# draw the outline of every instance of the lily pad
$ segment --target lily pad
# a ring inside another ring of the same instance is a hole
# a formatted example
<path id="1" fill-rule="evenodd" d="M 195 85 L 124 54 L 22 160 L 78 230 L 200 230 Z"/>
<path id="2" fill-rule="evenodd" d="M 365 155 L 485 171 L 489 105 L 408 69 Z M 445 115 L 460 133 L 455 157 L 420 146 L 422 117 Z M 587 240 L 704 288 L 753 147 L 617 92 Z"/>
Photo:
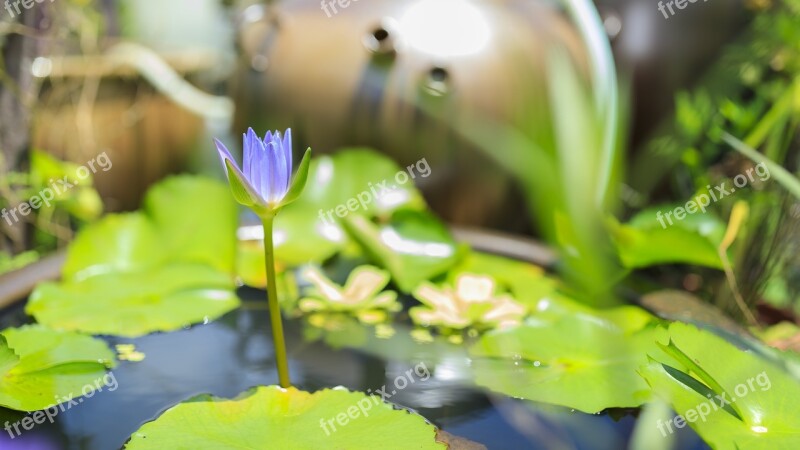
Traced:
<path id="1" fill-rule="evenodd" d="M 37 286 L 26 307 L 26 312 L 34 316 L 39 322 L 58 329 L 134 337 L 158 331 L 170 331 L 218 317 L 239 305 L 233 280 L 236 232 L 235 213 L 225 185 L 197 177 L 175 177 L 153 188 L 146 198 L 147 208 L 141 212 L 109 216 L 83 230 L 69 248 L 60 283 L 43 283 Z M 215 203 L 213 208 L 190 210 L 186 205 L 195 204 L 197 195 Z"/>
<path id="2" fill-rule="evenodd" d="M 90 394 L 102 386 L 106 370 L 115 366 L 114 354 L 103 341 L 84 335 L 71 332 L 54 331 L 37 325 L 13 329 L 7 329 L 0 333 L 0 406 L 22 411 L 32 411 L 41 410 L 77 397 Z"/>
<path id="3" fill-rule="evenodd" d="M 35 317 L 39 323 L 58 329 L 80 331 L 85 333 L 136 337 L 159 331 L 170 331 L 220 316 L 239 306 L 239 300 L 233 290 L 235 286 L 230 276 L 205 265 L 173 264 L 138 272 L 106 274 L 75 282 L 51 283 L 41 283 L 30 298 L 26 311 Z"/>
<path id="4" fill-rule="evenodd" d="M 681 417 L 679 422 L 691 426 L 714 449 L 790 449 L 800 447 L 800 417 L 797 413 L 800 400 L 800 384 L 790 375 L 774 364 L 751 353 L 742 351 L 710 332 L 702 331 L 691 325 L 675 323 L 669 327 L 669 335 L 660 339 L 665 351 L 658 356 L 654 355 L 651 363 L 642 368 L 641 372 L 656 394 L 668 402 Z"/>
<path id="5" fill-rule="evenodd" d="M 362 216 L 349 216 L 345 222 L 348 234 L 361 245 L 364 250 L 377 265 L 388 270 L 400 290 L 407 293 L 415 289 L 420 283 L 445 273 L 459 261 L 460 250 L 449 231 L 436 217 L 426 212 L 401 210 L 394 213 L 389 223 L 384 225 L 377 225 Z"/>
<path id="6" fill-rule="evenodd" d="M 163 251 L 169 255 L 170 260 L 205 264 L 227 273 L 234 273 L 236 246 L 237 209 L 227 186 L 211 179 L 192 176 L 177 176 L 166 179 L 150 189 L 144 200 L 143 209 L 155 225 L 164 244 Z"/>
<path id="7" fill-rule="evenodd" d="M 649 388 L 636 371 L 656 349 L 655 339 L 667 331 L 650 326 L 630 334 L 609 320 L 582 314 L 565 316 L 554 322 L 531 319 L 521 326 L 505 331 L 498 331 L 487 334 L 470 349 L 477 383 L 510 396 L 569 407 L 588 413 L 595 413 L 611 407 L 637 407 L 649 398 Z"/>
<path id="8" fill-rule="evenodd" d="M 168 179 L 152 188 L 145 198 L 145 209 L 137 213 L 110 215 L 83 230 L 70 246 L 62 274 L 65 279 L 80 279 L 97 274 L 139 270 L 170 262 L 202 263 L 228 273 L 234 273 L 234 257 L 236 250 L 236 208 L 225 185 L 202 177 L 182 176 Z M 207 208 L 196 208 L 198 197 L 211 206 Z"/>
<path id="9" fill-rule="evenodd" d="M 294 266 L 312 262 L 321 263 L 335 254 L 347 244 L 348 239 L 341 227 L 341 215 L 358 215 L 366 217 L 386 217 L 399 208 L 418 210 L 426 210 L 426 203 L 411 179 L 404 184 L 397 184 L 395 176 L 404 170 L 389 158 L 370 149 L 356 148 L 342 150 L 335 155 L 316 157 L 311 164 L 308 182 L 302 196 L 295 202 L 282 209 L 275 221 L 275 243 L 276 259 L 290 266 Z"/>
<path id="10" fill-rule="evenodd" d="M 125 448 L 129 450 L 166 449 L 216 450 L 223 448 L 317 450 L 323 448 L 362 449 L 445 449 L 446 445 L 436 442 L 436 428 L 426 422 L 422 417 L 408 411 L 396 410 L 392 405 L 382 402 L 379 397 L 350 392 L 341 388 L 326 390 L 311 394 L 293 388 L 283 389 L 276 386 L 254 388 L 231 400 L 205 395 L 196 397 L 170 408 L 154 421 L 146 424 L 134 433 Z"/>

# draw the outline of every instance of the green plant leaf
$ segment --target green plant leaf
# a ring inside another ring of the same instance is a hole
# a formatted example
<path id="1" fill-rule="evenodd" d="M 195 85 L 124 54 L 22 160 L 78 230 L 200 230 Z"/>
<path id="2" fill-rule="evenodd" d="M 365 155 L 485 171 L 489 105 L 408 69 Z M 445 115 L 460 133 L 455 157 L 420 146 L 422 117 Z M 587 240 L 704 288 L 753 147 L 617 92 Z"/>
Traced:
<path id="1" fill-rule="evenodd" d="M 800 200 L 800 179 L 784 168 L 749 146 L 726 132 L 722 132 L 722 139 L 737 151 L 759 164 L 763 164 L 768 170 L 771 176 L 796 198 Z"/>
<path id="2" fill-rule="evenodd" d="M 36 325 L 7 329 L 0 333 L 0 406 L 23 411 L 32 411 L 41 410 L 74 398 L 89 394 L 102 387 L 107 368 L 113 368 L 115 364 L 114 354 L 103 341 L 81 334 L 70 332 L 55 331 Z"/>
<path id="3" fill-rule="evenodd" d="M 178 176 L 169 178 L 150 189 L 144 200 L 144 211 L 158 230 L 164 251 L 170 261 L 175 261 L 205 264 L 227 273 L 233 274 L 236 249 L 237 208 L 223 184 L 210 179 L 192 176 Z"/>
<path id="4" fill-rule="evenodd" d="M 658 220 L 656 215 L 658 211 L 671 211 L 674 205 L 648 209 L 639 213 L 627 224 L 621 224 L 612 219 L 607 220 L 608 225 L 618 250 L 620 258 L 625 267 L 632 269 L 674 263 L 690 264 L 722 269 L 722 264 L 718 252 L 718 248 L 725 230 L 725 224 L 711 214 L 700 214 L 688 215 L 684 220 L 675 222 L 670 226 L 663 227 Z"/>
<path id="5" fill-rule="evenodd" d="M 170 264 L 141 271 L 108 273 L 73 282 L 51 283 L 41 283 L 30 298 L 25 312 L 35 317 L 38 322 L 56 329 L 81 331 L 86 333 L 135 337 L 158 331 L 173 331 L 189 325 L 214 319 L 238 307 L 239 301 L 233 290 L 235 286 L 230 276 L 207 266 L 195 264 Z"/>
<path id="6" fill-rule="evenodd" d="M 195 323 L 213 319 L 237 307 L 239 302 L 234 293 L 233 279 L 236 245 L 236 209 L 223 184 L 198 177 L 182 176 L 170 178 L 155 187 L 146 195 L 144 211 L 135 213 L 109 216 L 83 230 L 69 248 L 63 272 L 63 283 L 41 283 L 32 294 L 26 310 L 40 322 L 56 328 L 111 335 L 138 336 L 152 332 L 174 330 Z M 196 208 L 198 196 L 214 207 Z"/>
<path id="7" fill-rule="evenodd" d="M 307 207 L 297 206 L 299 201 L 282 209 L 276 217 L 274 222 L 275 258 L 277 262 L 290 266 L 297 266 L 313 262 L 322 263 L 331 257 L 343 248 L 348 240 L 342 229 L 337 224 L 326 225 L 321 222 L 317 211 Z"/>
<path id="8" fill-rule="evenodd" d="M 308 177 L 309 168 L 311 157 L 311 150 L 309 147 L 305 152 L 297 171 L 294 176 L 291 186 L 281 203 L 281 207 L 287 205 L 295 201 L 302 193 L 305 187 Z"/>
<path id="9" fill-rule="evenodd" d="M 669 328 L 669 335 L 659 340 L 670 350 L 668 354 L 653 355 L 652 362 L 641 369 L 641 374 L 652 387 L 654 393 L 671 404 L 674 410 L 714 449 L 792 449 L 800 445 L 800 417 L 797 413 L 797 405 L 800 400 L 800 384 L 789 374 L 769 361 L 760 358 L 752 353 L 742 351 L 714 334 L 686 324 L 674 323 Z"/>
<path id="10" fill-rule="evenodd" d="M 510 396 L 570 407 L 588 413 L 595 413 L 611 407 L 637 407 L 649 398 L 649 388 L 635 371 L 647 361 L 647 354 L 657 350 L 655 343 L 656 337 L 665 333 L 664 329 L 650 327 L 631 333 L 603 318 L 582 314 L 564 316 L 555 322 L 532 319 L 522 326 L 508 330 L 489 333 L 470 349 L 477 383 Z"/>
<path id="11" fill-rule="evenodd" d="M 424 200 L 415 187 L 411 178 L 405 184 L 397 185 L 395 175 L 404 170 L 390 159 L 372 150 L 355 148 L 343 150 L 332 156 L 319 156 L 310 161 L 308 179 L 303 194 L 292 203 L 281 209 L 275 220 L 275 244 L 276 260 L 292 266 L 313 262 L 321 263 L 346 246 L 349 241 L 341 227 L 341 219 L 337 213 L 337 207 L 340 215 L 362 215 L 368 217 L 386 217 L 399 208 L 422 210 L 426 208 Z"/>
<path id="12" fill-rule="evenodd" d="M 380 267 L 386 268 L 399 288 L 404 292 L 411 292 L 420 283 L 444 273 L 457 263 L 460 255 L 455 241 L 447 228 L 432 214 L 418 211 L 400 210 L 395 213 L 387 225 L 377 225 L 362 216 L 356 215 L 347 217 L 345 222 L 348 233 Z"/>
<path id="13" fill-rule="evenodd" d="M 63 278 L 69 280 L 78 280 L 105 273 L 128 272 L 146 269 L 163 264 L 168 257 L 160 240 L 157 228 L 144 214 L 138 213 L 110 215 L 96 223 L 88 226 L 77 235 L 74 241 L 70 244 L 62 271 Z"/>
<path id="14" fill-rule="evenodd" d="M 236 208 L 223 184 L 202 177 L 180 176 L 170 178 L 152 188 L 145 198 L 143 211 L 137 213 L 110 215 L 98 222 L 87 227 L 78 235 L 70 246 L 62 273 L 65 279 L 77 279 L 103 273 L 140 270 L 171 262 L 203 263 L 228 273 L 233 273 L 236 248 Z M 209 207 L 196 207 L 199 198 Z"/>
<path id="15" fill-rule="evenodd" d="M 317 450 L 323 448 L 360 449 L 445 449 L 446 445 L 436 442 L 436 429 L 417 414 L 395 409 L 389 404 L 381 402 L 379 397 L 350 392 L 343 389 L 325 390 L 312 394 L 292 388 L 284 389 L 274 386 L 254 388 L 231 400 L 202 395 L 172 407 L 154 421 L 147 423 L 134 433 L 125 448 L 129 450 L 168 449 L 217 450 L 221 448 Z M 333 424 L 325 423 L 327 433 L 322 424 L 331 418 Z M 337 417 L 343 419 L 337 424 Z"/>
<path id="16" fill-rule="evenodd" d="M 106 171 L 112 166 L 94 166 L 94 159 L 92 163 L 92 172 L 85 166 L 86 174 L 79 178 L 78 173 L 81 166 L 67 161 L 62 161 L 41 150 L 32 150 L 30 156 L 30 182 L 29 191 L 25 196 L 53 197 L 44 204 L 41 209 L 46 211 L 51 205 L 61 208 L 74 217 L 82 221 L 89 221 L 97 219 L 103 213 L 103 203 L 98 193 L 93 187 L 93 174 L 99 170 Z M 69 189 L 60 189 L 60 180 L 67 180 L 73 186 Z"/>
<path id="17" fill-rule="evenodd" d="M 242 205 L 251 208 L 259 206 L 263 203 L 259 196 L 249 184 L 242 173 L 237 169 L 232 161 L 225 159 L 226 171 L 231 193 L 235 200 Z"/>

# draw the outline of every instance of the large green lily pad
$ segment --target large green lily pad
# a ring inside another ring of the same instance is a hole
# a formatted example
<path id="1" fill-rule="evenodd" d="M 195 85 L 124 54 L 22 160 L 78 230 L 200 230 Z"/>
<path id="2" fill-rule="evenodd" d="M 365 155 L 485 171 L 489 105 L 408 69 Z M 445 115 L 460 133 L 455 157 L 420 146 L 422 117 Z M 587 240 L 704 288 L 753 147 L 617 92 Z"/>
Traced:
<path id="1" fill-rule="evenodd" d="M 106 369 L 115 367 L 114 354 L 103 341 L 84 335 L 71 332 L 54 331 L 37 325 L 5 330 L 0 334 L 0 406 L 22 411 L 32 411 L 41 410 L 68 400 L 90 394 L 103 386 L 106 380 Z"/>
<path id="2" fill-rule="evenodd" d="M 70 246 L 62 274 L 65 279 L 76 280 L 103 273 L 128 272 L 154 267 L 162 264 L 180 262 L 205 264 L 227 273 L 234 274 L 236 246 L 236 209 L 227 187 L 220 183 L 200 177 L 182 176 L 168 179 L 150 189 L 145 199 L 145 208 L 138 213 L 110 215 L 83 230 Z M 198 198 L 208 207 L 197 207 Z"/>
<path id="3" fill-rule="evenodd" d="M 143 204 L 143 210 L 150 217 L 157 228 L 164 244 L 163 251 L 173 260 L 205 264 L 227 273 L 234 273 L 236 246 L 237 208 L 226 185 L 210 179 L 191 176 L 180 176 L 169 178 L 153 187 L 147 194 Z"/>
<path id="4" fill-rule="evenodd" d="M 233 279 L 236 236 L 235 208 L 226 187 L 220 183 L 197 177 L 173 177 L 153 188 L 147 195 L 145 210 L 136 213 L 111 215 L 83 230 L 69 248 L 60 283 L 41 283 L 33 292 L 25 311 L 52 328 L 133 337 L 159 331 L 172 331 L 194 323 L 215 319 L 238 306 Z M 211 204 L 206 208 L 195 208 L 198 197 Z"/>
<path id="5" fill-rule="evenodd" d="M 714 449 L 800 449 L 800 408 L 800 383 L 789 374 L 772 363 L 735 347 L 716 335 L 687 324 L 675 323 L 669 327 L 669 336 L 660 340 L 665 350 L 660 356 L 654 355 L 651 363 L 641 369 L 641 373 L 657 395 L 669 402 L 681 418 L 678 422 L 682 426 L 689 425 Z M 672 430 L 677 428 L 676 423 L 670 423 Z M 662 424 L 667 434 L 666 424 Z"/>
<path id="6" fill-rule="evenodd" d="M 254 388 L 231 400 L 202 395 L 172 407 L 154 421 L 146 424 L 133 434 L 125 448 L 129 450 L 166 449 L 208 450 L 235 449 L 316 450 L 326 448 L 347 449 L 445 449 L 446 445 L 436 442 L 436 428 L 426 422 L 422 417 L 410 412 L 396 409 L 375 396 L 370 396 L 341 389 L 325 390 L 312 394 L 292 388 L 284 389 L 274 386 Z"/>
<path id="7" fill-rule="evenodd" d="M 238 306 L 239 300 L 233 290 L 235 286 L 229 275 L 204 265 L 174 264 L 138 272 L 124 273 L 113 273 L 92 277 L 78 282 L 44 283 L 39 285 L 29 301 L 26 311 L 35 317 L 39 323 L 59 329 L 81 331 L 86 333 L 135 337 L 158 331 L 169 331 L 220 316 Z"/>
<path id="8" fill-rule="evenodd" d="M 652 326 L 634 331 L 615 325 L 611 320 L 585 314 L 569 314 L 555 321 L 531 319 L 523 325 L 509 330 L 489 333 L 470 349 L 477 383 L 510 396 L 565 406 L 589 413 L 595 413 L 611 407 L 637 407 L 649 398 L 649 388 L 636 372 L 639 367 L 647 362 L 647 354 L 657 350 L 655 339 L 666 331 Z M 632 309 L 618 313 L 639 316 Z"/>

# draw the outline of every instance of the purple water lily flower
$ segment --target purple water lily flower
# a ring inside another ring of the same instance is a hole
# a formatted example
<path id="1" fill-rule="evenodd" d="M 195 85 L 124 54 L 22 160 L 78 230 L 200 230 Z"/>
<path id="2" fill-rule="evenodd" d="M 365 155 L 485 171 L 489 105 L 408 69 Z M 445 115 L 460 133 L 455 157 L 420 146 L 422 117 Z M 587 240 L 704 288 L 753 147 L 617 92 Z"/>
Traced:
<path id="1" fill-rule="evenodd" d="M 261 218 L 264 231 L 264 250 L 270 320 L 272 324 L 273 342 L 280 385 L 286 389 L 290 386 L 288 362 L 282 324 L 280 307 L 278 301 L 274 255 L 273 230 L 274 219 L 280 209 L 297 199 L 303 191 L 308 177 L 311 150 L 307 149 L 298 167 L 296 175 L 292 178 L 292 152 L 291 129 L 287 129 L 283 138 L 280 132 L 267 132 L 263 140 L 250 128 L 244 136 L 243 153 L 243 170 L 239 167 L 226 147 L 218 139 L 214 140 L 234 198 L 241 204 L 251 208 Z"/>
<path id="2" fill-rule="evenodd" d="M 250 127 L 243 138 L 243 166 L 241 170 L 226 147 L 218 139 L 214 140 L 236 200 L 260 213 L 273 212 L 296 198 L 304 186 L 307 173 L 307 155 L 303 157 L 296 181 L 292 183 L 292 144 L 291 129 L 287 129 L 283 137 L 279 131 L 268 131 L 263 140 Z M 294 189 L 294 184 L 299 184 L 299 189 Z"/>
<path id="3" fill-rule="evenodd" d="M 280 202 L 288 191 L 290 178 L 292 170 L 291 129 L 287 129 L 283 138 L 278 130 L 274 134 L 269 130 L 262 141 L 251 127 L 243 137 L 243 170 L 241 170 L 229 151 L 218 139 L 214 140 L 224 166 L 226 160 L 231 161 L 240 178 L 247 183 L 246 187 L 251 188 L 262 202 L 267 204 Z"/>

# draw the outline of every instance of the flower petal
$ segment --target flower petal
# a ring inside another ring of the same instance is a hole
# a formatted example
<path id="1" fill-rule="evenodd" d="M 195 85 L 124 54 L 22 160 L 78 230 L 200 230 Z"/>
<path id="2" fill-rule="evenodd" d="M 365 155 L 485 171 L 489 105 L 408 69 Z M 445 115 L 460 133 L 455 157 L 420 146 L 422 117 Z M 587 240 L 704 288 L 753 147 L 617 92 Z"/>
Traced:
<path id="1" fill-rule="evenodd" d="M 434 309 L 451 314 L 456 315 L 459 313 L 459 309 L 454 298 L 454 294 L 447 289 L 441 290 L 429 283 L 422 283 L 413 293 L 415 298 Z"/>
<path id="2" fill-rule="evenodd" d="M 278 164 L 277 157 L 277 153 L 281 150 L 276 147 L 275 142 L 271 142 L 266 148 L 265 157 L 262 166 L 263 173 L 267 178 L 263 183 L 268 186 L 269 194 L 269 201 L 272 202 L 278 194 L 279 189 L 278 184 L 279 173 L 277 169 Z"/>
<path id="3" fill-rule="evenodd" d="M 263 140 L 265 149 L 268 144 L 274 141 L 274 137 L 271 131 L 269 130 L 268 130 L 265 135 L 264 139 Z"/>
<path id="4" fill-rule="evenodd" d="M 316 289 L 318 293 L 330 302 L 343 302 L 343 296 L 338 286 L 326 277 L 320 270 L 313 266 L 309 266 L 300 274 L 303 278 L 311 283 Z"/>
<path id="5" fill-rule="evenodd" d="M 261 198 L 266 202 L 269 200 L 268 192 L 265 191 L 264 182 L 266 175 L 262 172 L 261 163 L 264 157 L 264 147 L 261 140 L 252 128 L 249 128 L 247 133 L 244 137 L 244 145 L 245 159 L 249 164 L 244 166 L 244 173 L 248 176 L 248 180 L 253 187 L 259 192 Z"/>
<path id="6" fill-rule="evenodd" d="M 279 201 L 283 198 L 287 191 L 288 181 L 290 177 L 290 173 L 287 173 L 286 168 L 286 155 L 280 132 L 276 132 L 273 142 L 276 150 L 275 154 L 276 158 L 276 164 L 275 168 L 276 180 L 275 179 L 276 190 L 273 194 L 276 200 Z"/>
<path id="7" fill-rule="evenodd" d="M 388 283 L 390 279 L 390 275 L 386 272 L 371 266 L 362 266 L 352 271 L 348 277 L 343 290 L 343 296 L 348 300 L 358 302 L 375 297 Z"/>
<path id="8" fill-rule="evenodd" d="M 293 166 L 293 160 L 292 141 L 291 128 L 287 128 L 287 129 L 283 138 L 283 149 L 285 153 L 286 171 L 287 175 L 286 184 L 286 188 L 288 192 L 290 184 L 291 177 Z"/>
<path id="9" fill-rule="evenodd" d="M 484 276 L 478 276 L 466 274 L 461 274 L 456 281 L 456 292 L 458 297 L 465 302 L 472 303 L 476 303 L 488 301 L 491 298 L 495 288 L 495 283 L 492 278 Z"/>
<path id="10" fill-rule="evenodd" d="M 226 147 L 222 142 L 215 138 L 213 140 L 220 156 L 222 165 L 227 177 L 227 170 L 225 162 L 226 160 L 230 160 L 233 164 L 235 168 L 239 169 L 239 167 L 235 160 L 229 151 Z"/>
<path id="11" fill-rule="evenodd" d="M 518 303 L 509 297 L 504 296 L 496 299 L 493 308 L 485 313 L 482 317 L 482 321 L 487 322 L 520 322 L 527 311 L 524 305 Z"/>

